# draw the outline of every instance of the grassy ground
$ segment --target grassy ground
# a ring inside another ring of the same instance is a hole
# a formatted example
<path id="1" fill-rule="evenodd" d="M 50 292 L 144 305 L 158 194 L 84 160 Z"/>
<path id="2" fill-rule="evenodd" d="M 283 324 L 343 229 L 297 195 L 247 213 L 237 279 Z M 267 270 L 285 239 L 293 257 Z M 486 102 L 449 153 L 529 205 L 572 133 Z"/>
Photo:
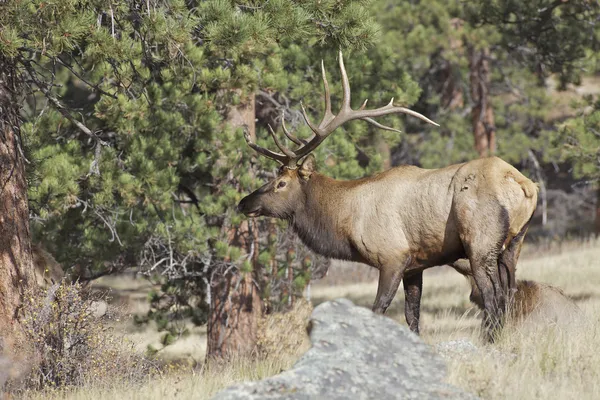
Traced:
<path id="1" fill-rule="evenodd" d="M 530 399 L 534 398 L 579 399 L 600 399 L 600 353 L 596 352 L 600 344 L 600 241 L 594 241 L 582 245 L 526 250 L 517 272 L 518 279 L 530 279 L 558 286 L 576 301 L 587 317 L 587 323 L 567 331 L 549 327 L 534 333 L 520 332 L 518 328 L 508 328 L 498 342 L 492 346 L 483 344 L 479 338 L 479 318 L 468 299 L 469 288 L 465 279 L 451 269 L 437 268 L 425 272 L 422 305 L 422 338 L 431 345 L 452 340 L 467 338 L 480 347 L 480 351 L 462 358 L 450 359 L 448 363 L 448 381 L 487 399 Z M 101 388 L 92 386 L 73 391 L 58 393 L 35 394 L 32 398 L 50 398 L 91 399 L 104 398 L 141 399 L 186 398 L 202 399 L 209 398 L 218 390 L 234 382 L 264 378 L 290 367 L 307 346 L 300 346 L 293 349 L 282 349 L 266 360 L 237 360 L 226 365 L 216 365 L 204 370 L 179 369 L 171 371 L 140 385 L 133 385 L 116 381 L 113 386 Z M 366 267 L 352 267 L 334 266 L 329 276 L 312 288 L 313 305 L 336 297 L 346 297 L 358 304 L 369 308 L 374 300 L 376 285 Z M 134 310 L 143 311 L 146 288 L 138 281 L 134 284 L 120 278 L 119 282 L 104 282 L 120 289 L 112 295 L 124 304 L 130 303 Z M 166 358 L 183 357 L 202 360 L 205 343 L 204 332 L 198 330 L 172 349 L 165 350 Z M 132 340 L 137 342 L 140 350 L 159 337 L 150 329 L 142 330 L 127 324 L 123 331 Z M 388 316 L 404 325 L 402 289 L 388 311 Z M 340 280 L 346 271 L 350 273 L 356 268 L 365 270 L 356 276 L 372 281 L 331 285 L 331 281 Z M 301 337 L 305 333 L 299 323 L 296 333 Z"/>
<path id="2" fill-rule="evenodd" d="M 478 313 L 468 301 L 469 287 L 463 277 L 450 270 L 430 270 L 425 272 L 422 305 L 422 338 L 431 344 L 467 338 L 484 350 L 468 357 L 450 360 L 448 367 L 448 381 L 486 399 L 532 399 L 536 398 L 573 399 L 600 399 L 600 353 L 596 352 L 600 344 L 600 242 L 592 242 L 582 247 L 570 245 L 563 250 L 556 248 L 545 249 L 546 255 L 536 249 L 528 249 L 526 258 L 520 261 L 517 276 L 521 279 L 529 279 L 557 286 L 577 302 L 585 316 L 585 324 L 566 330 L 554 327 L 541 327 L 534 332 L 521 330 L 517 327 L 508 328 L 497 343 L 492 346 L 483 344 L 479 338 L 479 324 Z M 358 304 L 369 308 L 375 298 L 376 282 L 365 284 L 360 283 L 329 287 L 320 287 L 313 290 L 315 303 L 338 297 L 348 297 Z M 400 291 L 387 313 L 390 317 L 404 324 L 403 297 Z"/>

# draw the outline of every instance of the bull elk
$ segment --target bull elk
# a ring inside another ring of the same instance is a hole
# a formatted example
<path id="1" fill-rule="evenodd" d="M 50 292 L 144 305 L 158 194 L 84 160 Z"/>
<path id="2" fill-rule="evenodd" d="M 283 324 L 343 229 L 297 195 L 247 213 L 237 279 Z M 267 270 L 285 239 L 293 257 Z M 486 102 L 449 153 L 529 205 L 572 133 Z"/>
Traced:
<path id="1" fill-rule="evenodd" d="M 282 122 L 285 136 L 298 147 L 293 150 L 283 145 L 269 126 L 270 133 L 281 154 L 259 146 L 246 134 L 247 144 L 258 153 L 282 164 L 276 178 L 241 200 L 238 206 L 239 211 L 250 217 L 266 216 L 287 220 L 304 243 L 315 252 L 326 257 L 365 263 L 379 270 L 379 282 L 373 312 L 384 313 L 393 299 L 402 280 L 405 293 L 405 316 L 410 329 L 418 333 L 423 270 L 465 258 L 470 260 L 473 276 L 484 303 L 484 323 L 490 341 L 496 327 L 500 327 L 502 316 L 511 293 L 516 292 L 515 268 L 525 232 L 537 202 L 537 186 L 513 167 L 497 157 L 483 158 L 438 169 L 424 169 L 413 166 L 399 166 L 373 176 L 349 181 L 335 180 L 317 172 L 315 158 L 311 153 L 337 128 L 348 121 L 360 119 L 386 130 L 396 130 L 376 122 L 372 118 L 395 113 L 407 114 L 437 126 L 435 122 L 412 110 L 394 105 L 393 100 L 385 107 L 365 110 L 366 100 L 358 110 L 351 109 L 350 85 L 340 51 L 339 58 L 343 92 L 341 109 L 336 116 L 332 113 L 329 88 L 324 67 L 321 63 L 325 96 L 325 114 L 318 126 L 312 122 L 302 105 L 303 118 L 314 133 L 310 140 L 303 140 L 290 133 Z"/>

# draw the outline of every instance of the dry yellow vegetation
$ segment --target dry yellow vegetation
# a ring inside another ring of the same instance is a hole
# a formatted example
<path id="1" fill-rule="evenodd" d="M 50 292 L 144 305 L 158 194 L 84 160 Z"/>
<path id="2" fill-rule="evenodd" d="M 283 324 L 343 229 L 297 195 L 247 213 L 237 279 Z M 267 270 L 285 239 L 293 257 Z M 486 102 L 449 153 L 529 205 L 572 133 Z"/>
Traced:
<path id="1" fill-rule="evenodd" d="M 479 347 L 479 351 L 448 359 L 448 382 L 472 392 L 485 399 L 600 399 L 600 354 L 597 350 L 600 346 L 600 240 L 581 244 L 540 251 L 529 248 L 518 267 L 517 278 L 544 282 L 558 287 L 575 300 L 584 313 L 586 320 L 583 324 L 566 329 L 554 326 L 539 327 L 535 332 L 521 331 L 518 326 L 508 327 L 495 345 L 486 345 L 480 340 L 478 313 L 468 300 L 469 286 L 465 278 L 450 269 L 440 268 L 430 270 L 425 273 L 422 307 L 422 338 L 432 345 L 453 340 L 467 339 Z M 257 360 L 239 359 L 223 365 L 214 365 L 201 370 L 174 369 L 141 385 L 133 385 L 116 381 L 113 386 L 96 387 L 92 385 L 75 390 L 31 395 L 35 398 L 54 399 L 92 399 L 109 398 L 132 399 L 207 399 L 219 390 L 235 382 L 259 379 L 275 374 L 290 367 L 306 348 L 305 333 L 300 320 L 308 317 L 307 308 L 302 308 L 293 322 L 277 320 L 267 321 L 266 326 L 270 329 L 267 342 L 273 347 L 279 328 L 289 344 L 273 351 L 267 359 Z M 312 287 L 312 299 L 314 304 L 334 298 L 345 297 L 360 305 L 370 307 L 375 296 L 376 282 L 354 283 L 332 286 L 326 281 Z M 402 291 L 399 291 L 387 314 L 404 325 Z M 187 349 L 183 346 L 178 349 L 179 354 L 197 353 L 199 348 Z M 295 327 L 297 338 L 290 337 L 290 324 Z M 133 339 L 143 339 L 143 332 L 133 334 Z M 196 341 L 204 340 L 199 332 L 195 337 Z M 333 270 L 332 274 L 344 272 Z"/>

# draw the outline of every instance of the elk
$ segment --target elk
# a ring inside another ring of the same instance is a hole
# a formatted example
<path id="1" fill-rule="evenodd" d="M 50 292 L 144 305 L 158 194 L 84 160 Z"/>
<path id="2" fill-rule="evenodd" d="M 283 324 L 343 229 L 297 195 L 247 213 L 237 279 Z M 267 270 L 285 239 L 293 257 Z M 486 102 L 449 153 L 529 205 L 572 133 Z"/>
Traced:
<path id="1" fill-rule="evenodd" d="M 259 146 L 246 133 L 245 138 L 249 146 L 258 153 L 281 164 L 276 177 L 240 201 L 237 209 L 248 217 L 266 216 L 287 220 L 299 237 L 311 250 L 326 257 L 365 263 L 379 270 L 378 288 L 373 307 L 374 312 L 385 313 L 403 280 L 405 295 L 405 316 L 410 329 L 418 334 L 423 270 L 465 258 L 471 262 L 472 274 L 484 302 L 484 322 L 489 340 L 493 340 L 493 333 L 500 327 L 503 313 L 512 293 L 516 290 L 515 268 L 526 229 L 537 204 L 537 186 L 513 167 L 497 157 L 483 158 L 438 169 L 424 169 L 414 166 L 398 166 L 370 177 L 347 181 L 336 180 L 317 172 L 315 157 L 311 153 L 336 129 L 348 121 L 360 119 L 386 130 L 396 130 L 379 123 L 372 118 L 395 113 L 409 114 L 433 125 L 440 126 L 419 113 L 393 104 L 393 98 L 385 107 L 366 110 L 366 100 L 358 110 L 352 110 L 349 81 L 340 51 L 339 58 L 343 94 L 341 108 L 337 115 L 332 113 L 329 87 L 323 61 L 321 65 L 325 99 L 325 113 L 320 123 L 315 126 L 301 104 L 304 119 L 314 134 L 309 140 L 303 140 L 290 133 L 282 120 L 284 135 L 298 147 L 293 150 L 283 145 L 269 125 L 269 131 L 281 154 Z"/>
<path id="2" fill-rule="evenodd" d="M 515 324 L 522 330 L 536 329 L 546 326 L 558 326 L 565 328 L 579 325 L 585 320 L 583 312 L 572 299 L 567 296 L 561 289 L 544 283 L 528 280 L 518 280 L 516 292 L 507 316 L 509 321 Z M 480 309 L 484 309 L 483 300 L 477 286 L 474 281 L 468 260 L 458 260 L 450 265 L 457 271 L 467 278 L 471 287 L 470 301 Z"/>

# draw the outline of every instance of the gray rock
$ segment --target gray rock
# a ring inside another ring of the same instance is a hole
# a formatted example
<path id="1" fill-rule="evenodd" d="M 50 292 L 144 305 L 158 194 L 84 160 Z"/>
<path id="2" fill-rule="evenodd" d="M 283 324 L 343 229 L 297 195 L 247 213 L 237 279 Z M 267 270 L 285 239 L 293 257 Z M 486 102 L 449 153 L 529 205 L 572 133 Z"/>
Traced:
<path id="1" fill-rule="evenodd" d="M 290 370 L 258 382 L 247 382 L 230 387 L 218 393 L 212 400 L 249 399 L 467 399 L 475 399 L 475 397 L 443 382 L 445 375 L 445 365 L 441 358 L 426 344 L 407 328 L 386 317 L 372 313 L 369 309 L 355 306 L 350 300 L 340 299 L 321 304 L 314 309 L 309 326 L 312 347 Z"/>
<path id="2" fill-rule="evenodd" d="M 90 310 L 92 314 L 95 318 L 100 318 L 106 315 L 108 310 L 108 305 L 105 301 L 101 300 L 97 300 L 99 301 L 92 301 L 91 305 L 90 306 Z"/>

